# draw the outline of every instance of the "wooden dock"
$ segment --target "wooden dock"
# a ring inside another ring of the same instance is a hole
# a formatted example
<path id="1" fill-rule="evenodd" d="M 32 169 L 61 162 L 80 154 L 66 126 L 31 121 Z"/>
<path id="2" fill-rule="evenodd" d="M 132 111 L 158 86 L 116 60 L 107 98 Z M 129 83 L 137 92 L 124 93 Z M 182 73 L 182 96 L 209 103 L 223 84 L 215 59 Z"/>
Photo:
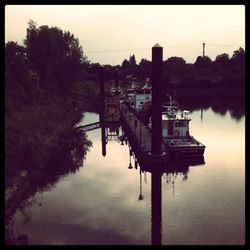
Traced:
<path id="1" fill-rule="evenodd" d="M 166 146 L 162 140 L 161 144 L 162 154 L 154 155 L 151 152 L 151 129 L 144 123 L 139 115 L 125 103 L 121 103 L 120 108 L 121 118 L 121 122 L 122 128 L 125 134 L 128 139 L 129 145 L 140 165 L 144 170 L 151 171 L 155 169 L 162 171 L 169 171 L 185 169 L 189 166 L 204 165 L 204 159 L 203 155 L 198 157 L 174 157 L 174 158 L 170 156 L 169 150 Z"/>
<path id="2" fill-rule="evenodd" d="M 88 125 L 83 125 L 76 127 L 76 129 L 80 129 L 84 132 L 87 132 L 93 130 L 97 128 L 100 128 L 100 122 L 94 122 L 96 123 L 86 124 Z"/>
<path id="3" fill-rule="evenodd" d="M 124 103 L 121 103 L 120 107 L 121 117 L 121 121 L 122 127 L 129 141 L 129 143 L 139 162 L 144 165 L 151 164 L 161 164 L 165 163 L 169 161 L 169 155 L 166 150 L 163 142 L 160 142 L 162 149 L 165 149 L 162 154 L 156 155 L 151 155 L 151 129 L 147 127 L 136 112 Z"/>

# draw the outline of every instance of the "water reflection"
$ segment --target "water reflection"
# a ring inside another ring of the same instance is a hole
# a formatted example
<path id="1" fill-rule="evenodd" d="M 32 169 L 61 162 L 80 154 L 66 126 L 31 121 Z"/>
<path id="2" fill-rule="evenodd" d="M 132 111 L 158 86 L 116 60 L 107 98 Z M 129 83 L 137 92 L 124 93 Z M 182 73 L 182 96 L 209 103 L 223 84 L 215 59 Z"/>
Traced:
<path id="1" fill-rule="evenodd" d="M 199 110 L 201 110 L 201 121 L 203 118 L 203 110 L 207 110 L 210 108 L 216 113 L 220 114 L 221 116 L 225 116 L 228 111 L 232 119 L 234 119 L 238 122 L 244 117 L 245 113 L 245 100 L 244 96 L 237 97 L 237 96 L 225 98 L 215 98 L 203 96 L 199 97 L 201 98 L 197 97 L 191 99 L 187 97 L 178 97 L 178 104 L 179 102 L 181 108 L 184 108 L 190 110 L 191 112 Z"/>
<path id="2" fill-rule="evenodd" d="M 192 117 L 193 123 L 190 129 L 208 146 L 205 154 L 206 166 L 203 158 L 198 165 L 191 161 L 186 164 L 176 162 L 166 165 L 161 172 L 161 197 L 161 220 L 153 219 L 152 212 L 152 195 L 153 187 L 151 181 L 152 177 L 151 168 L 140 163 L 131 149 L 130 142 L 125 139 L 122 147 L 121 128 L 118 132 L 120 140 L 107 142 L 107 155 L 102 158 L 101 129 L 89 132 L 88 136 L 93 142 L 93 147 L 84 161 L 85 167 L 81 168 L 76 173 L 60 179 L 56 183 L 56 187 L 52 189 L 53 181 L 50 192 L 45 192 L 32 199 L 27 199 L 27 216 L 18 214 L 15 216 L 14 235 L 15 239 L 21 236 L 15 244 L 24 244 L 26 235 L 28 244 L 63 245 L 109 244 L 120 245 L 136 244 L 140 245 L 152 244 L 152 233 L 157 232 L 154 239 L 163 245 L 193 245 L 244 244 L 245 233 L 244 228 L 245 223 L 244 198 L 244 118 L 239 124 L 227 114 L 223 117 L 214 113 L 211 109 L 203 109 L 203 123 L 200 122 L 201 115 L 200 111 L 193 112 Z M 98 114 L 86 114 L 86 123 L 99 121 Z M 157 222 L 152 229 L 152 221 Z M 130 162 L 132 169 L 127 169 Z M 22 219 L 26 216 L 26 224 Z M 160 203 L 158 198 L 156 205 Z"/>
<path id="3" fill-rule="evenodd" d="M 18 209 L 24 215 L 24 223 L 27 223 L 31 217 L 31 211 L 28 209 L 35 204 L 42 206 L 42 202 L 38 200 L 35 194 L 50 190 L 55 187 L 61 178 L 71 173 L 76 173 L 83 164 L 86 155 L 92 145 L 92 142 L 88 140 L 86 134 L 79 130 L 74 129 L 66 135 L 67 139 L 62 145 L 58 145 L 57 152 L 54 152 L 53 157 L 43 162 L 43 169 L 29 172 L 23 177 L 23 185 L 19 187 L 12 197 L 5 201 L 5 242 L 7 245 L 20 244 L 28 244 L 28 235 L 14 235 L 13 228 L 13 216 Z"/>
<path id="4" fill-rule="evenodd" d="M 183 160 L 179 163 L 174 161 L 166 163 L 165 166 L 161 167 L 156 165 L 146 166 L 146 168 L 141 164 L 140 171 L 140 186 L 141 184 L 141 171 L 151 172 L 151 239 L 152 245 L 161 245 L 162 239 L 162 177 L 165 177 L 166 182 L 172 181 L 173 187 L 173 193 L 174 191 L 174 177 L 172 180 L 170 179 L 178 174 L 183 175 L 183 180 L 187 180 L 187 174 L 191 165 L 191 162 L 187 160 Z M 196 158 L 198 159 L 192 158 L 192 166 L 204 164 L 204 158 L 202 157 Z M 140 196 L 143 196 L 140 191 Z"/>
<path id="5" fill-rule="evenodd" d="M 104 130 L 102 127 L 102 145 L 107 145 L 108 139 L 108 134 L 103 135 L 103 131 L 113 131 L 112 135 L 109 139 L 110 140 L 114 139 L 121 143 L 123 146 L 125 141 L 128 145 L 129 153 L 129 164 L 128 169 L 133 169 L 131 158 L 134 157 L 134 168 L 137 169 L 139 164 L 140 187 L 138 201 L 142 201 L 144 198 L 142 190 L 142 173 L 150 172 L 151 176 L 151 245 L 162 245 L 162 177 L 163 175 L 168 183 L 170 177 L 179 174 L 184 175 L 183 180 L 187 180 L 188 176 L 189 167 L 198 165 L 200 166 L 205 164 L 204 160 L 204 156 L 187 157 L 179 159 L 172 159 L 167 162 L 163 164 L 156 164 L 150 163 L 143 161 L 138 151 L 133 149 L 133 143 L 131 143 L 129 137 L 127 137 L 124 131 L 122 125 L 120 130 L 120 124 L 116 123 L 105 123 L 106 127 Z M 119 136 L 119 131 L 122 130 L 122 136 Z M 174 180 L 172 180 L 173 186 L 174 184 Z"/>
<path id="6" fill-rule="evenodd" d="M 140 174 L 140 190 L 138 200 L 143 200 L 144 198 L 142 190 L 142 171 L 141 168 L 139 172 Z"/>

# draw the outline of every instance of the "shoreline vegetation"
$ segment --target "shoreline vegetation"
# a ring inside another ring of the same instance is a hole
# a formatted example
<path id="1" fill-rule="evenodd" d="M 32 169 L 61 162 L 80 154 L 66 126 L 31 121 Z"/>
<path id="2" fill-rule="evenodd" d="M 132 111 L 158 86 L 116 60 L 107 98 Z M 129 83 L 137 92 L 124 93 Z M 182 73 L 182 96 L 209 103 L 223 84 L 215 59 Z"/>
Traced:
<path id="1" fill-rule="evenodd" d="M 30 22 L 24 47 L 12 42 L 5 43 L 5 222 L 5 242 L 11 244 L 16 244 L 11 227 L 11 220 L 16 210 L 26 207 L 28 201 L 35 193 L 51 187 L 59 180 L 60 176 L 77 171 L 83 164 L 84 157 L 92 145 L 86 134 L 74 129 L 75 125 L 84 118 L 83 113 L 92 105 L 86 100 L 73 100 L 67 98 L 63 95 L 68 93 L 75 82 L 80 81 L 81 73 L 84 67 L 85 60 L 77 39 L 68 32 L 63 32 L 59 29 L 51 29 L 46 26 L 40 29 L 36 29 L 33 22 Z M 53 93 L 48 87 L 53 87 L 58 94 Z M 58 42 L 62 47 L 57 48 Z M 47 50 L 45 55 L 44 48 Z"/>
<path id="2" fill-rule="evenodd" d="M 28 24 L 27 33 L 23 47 L 12 41 L 5 44 L 5 191 L 6 243 L 13 244 L 14 239 L 10 239 L 11 223 L 7 223 L 18 208 L 22 209 L 33 195 L 39 191 L 50 188 L 57 182 L 62 175 L 77 171 L 83 164 L 84 157 L 93 144 L 85 134 L 74 129 L 75 125 L 84 118 L 84 112 L 88 111 L 97 113 L 100 107 L 99 100 L 99 69 L 101 65 L 97 63 L 90 63 L 84 54 L 77 38 L 68 31 L 64 33 L 60 28 L 54 27 L 50 28 L 45 25 L 38 27 L 32 19 Z M 225 54 L 219 55 L 213 63 L 209 57 L 197 57 L 197 61 L 193 64 L 187 64 L 182 58 L 172 57 L 163 62 L 163 71 L 164 95 L 170 90 L 176 93 L 179 98 L 185 97 L 192 98 L 214 97 L 218 99 L 225 99 L 231 97 L 244 99 L 245 73 L 245 51 L 241 48 L 236 51 L 231 59 Z M 118 83 L 124 89 L 129 86 L 131 80 L 135 77 L 140 81 L 144 81 L 146 77 L 151 77 L 151 62 L 143 58 L 140 63 L 136 64 L 135 56 L 131 55 L 129 60 L 125 59 L 120 66 L 103 65 L 105 74 L 105 83 L 108 88 L 115 84 L 115 72 L 118 72 Z M 72 93 L 78 93 L 78 98 Z"/>

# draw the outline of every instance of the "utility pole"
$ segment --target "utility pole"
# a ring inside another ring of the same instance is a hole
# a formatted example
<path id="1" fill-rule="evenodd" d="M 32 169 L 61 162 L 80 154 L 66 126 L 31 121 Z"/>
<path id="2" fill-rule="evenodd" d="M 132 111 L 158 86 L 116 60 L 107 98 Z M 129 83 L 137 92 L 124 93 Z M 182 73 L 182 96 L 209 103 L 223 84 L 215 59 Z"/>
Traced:
<path id="1" fill-rule="evenodd" d="M 205 55 L 205 43 L 203 41 L 203 59 Z"/>

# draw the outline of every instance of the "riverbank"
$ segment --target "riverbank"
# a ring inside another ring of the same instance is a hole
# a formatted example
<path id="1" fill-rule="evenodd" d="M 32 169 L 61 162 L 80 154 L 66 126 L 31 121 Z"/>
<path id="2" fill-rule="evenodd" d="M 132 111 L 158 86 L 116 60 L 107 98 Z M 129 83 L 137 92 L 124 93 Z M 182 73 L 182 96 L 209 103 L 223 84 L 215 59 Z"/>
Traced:
<path id="1" fill-rule="evenodd" d="M 30 187 L 36 185 L 40 188 L 41 180 L 45 173 L 50 177 L 63 172 L 77 169 L 82 159 L 91 145 L 91 143 L 87 138 L 86 134 L 74 132 L 74 127 L 84 116 L 80 108 L 75 107 L 72 102 L 68 102 L 58 97 L 49 96 L 49 100 L 42 103 L 23 108 L 22 110 L 13 112 L 11 116 L 6 116 L 5 125 L 5 212 L 6 217 L 10 217 L 14 212 L 16 208 L 20 206 L 22 200 L 27 198 L 23 193 L 29 193 Z M 72 156 L 72 151 L 77 147 L 78 153 Z M 75 159 L 76 155 L 79 159 Z"/>

